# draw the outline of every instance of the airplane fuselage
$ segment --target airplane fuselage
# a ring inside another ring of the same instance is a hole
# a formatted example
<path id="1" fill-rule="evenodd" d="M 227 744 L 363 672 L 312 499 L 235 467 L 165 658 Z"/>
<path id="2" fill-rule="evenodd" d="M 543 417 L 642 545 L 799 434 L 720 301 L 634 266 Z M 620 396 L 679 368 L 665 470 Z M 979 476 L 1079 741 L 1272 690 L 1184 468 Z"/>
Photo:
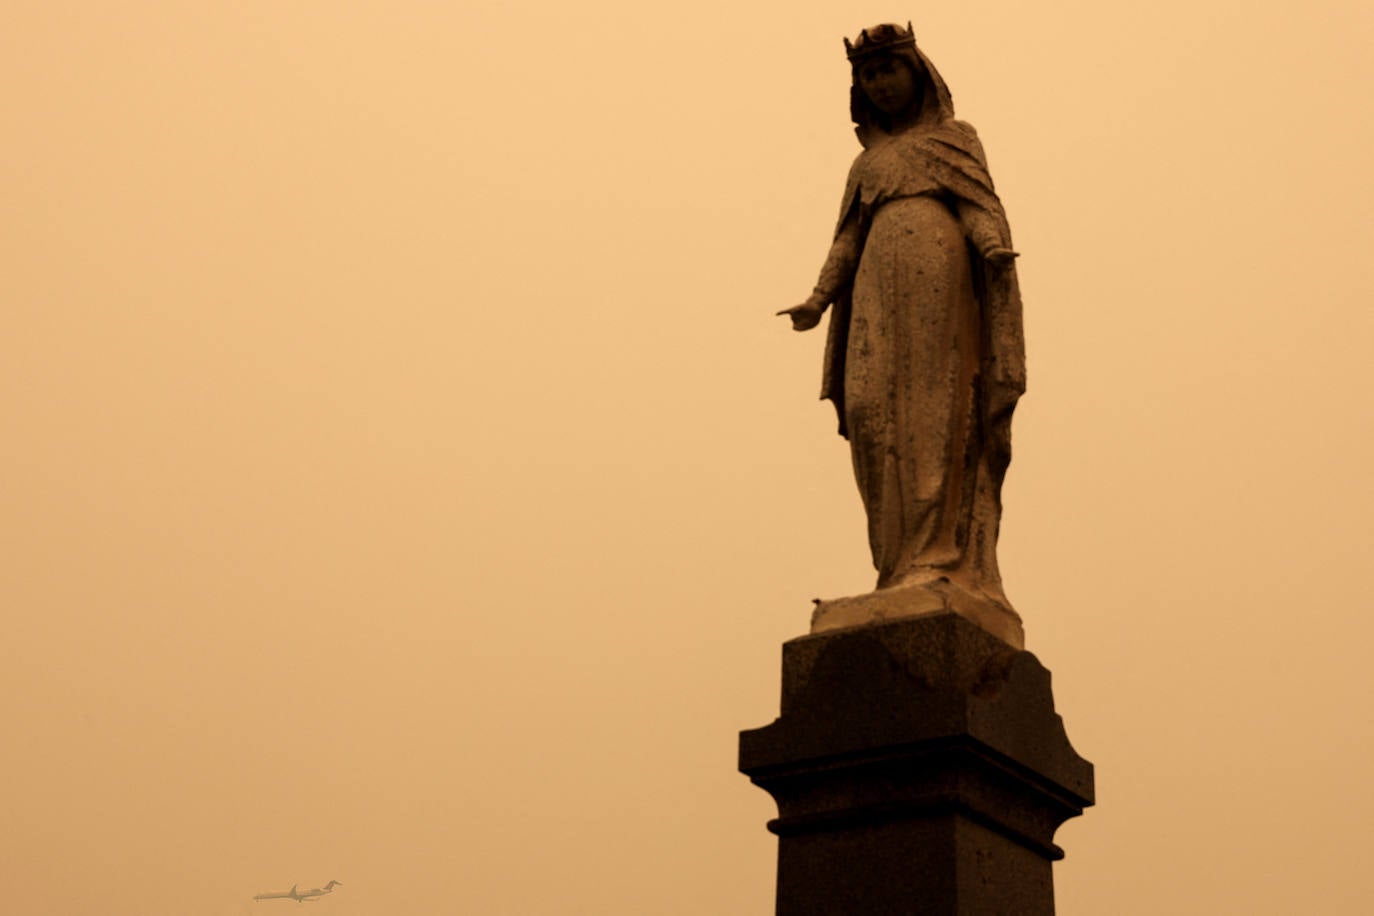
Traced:
<path id="1" fill-rule="evenodd" d="M 269 899 L 290 899 L 299 903 L 313 900 L 332 893 L 335 886 L 340 884 L 340 882 L 332 880 L 322 888 L 316 888 L 303 892 L 298 891 L 294 884 L 288 892 L 259 894 L 253 897 L 254 902 Z"/>

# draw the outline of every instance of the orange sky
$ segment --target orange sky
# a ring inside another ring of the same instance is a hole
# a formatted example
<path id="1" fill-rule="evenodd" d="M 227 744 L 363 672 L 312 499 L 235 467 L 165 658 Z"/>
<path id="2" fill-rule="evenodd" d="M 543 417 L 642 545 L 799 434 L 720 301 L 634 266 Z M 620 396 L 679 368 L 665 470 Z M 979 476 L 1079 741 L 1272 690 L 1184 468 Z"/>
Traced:
<path id="1" fill-rule="evenodd" d="M 1061 829 L 1056 893 L 1063 916 L 1353 913 L 1366 906 L 1374 727 L 1369 600 L 1372 316 L 1374 11 L 1355 0 L 943 5 L 713 3 L 666 11 L 627 3 L 78 3 L 14 4 L 0 33 L 0 295 L 5 321 L 0 367 L 0 776 L 0 900 L 28 916 L 160 916 L 267 912 L 254 892 L 343 881 L 324 907 L 339 914 L 738 914 L 770 912 L 774 862 L 770 799 L 735 771 L 736 734 L 776 716 L 780 642 L 805 632 L 812 597 L 852 594 L 872 586 L 861 509 L 829 406 L 817 401 L 821 335 L 795 336 L 773 312 L 802 300 L 815 281 L 853 153 L 841 36 L 884 20 L 909 20 L 984 142 L 1017 239 L 1031 382 L 1016 421 L 1001 552 L 1004 578 L 1078 750 L 1098 766 L 1098 807 Z"/>

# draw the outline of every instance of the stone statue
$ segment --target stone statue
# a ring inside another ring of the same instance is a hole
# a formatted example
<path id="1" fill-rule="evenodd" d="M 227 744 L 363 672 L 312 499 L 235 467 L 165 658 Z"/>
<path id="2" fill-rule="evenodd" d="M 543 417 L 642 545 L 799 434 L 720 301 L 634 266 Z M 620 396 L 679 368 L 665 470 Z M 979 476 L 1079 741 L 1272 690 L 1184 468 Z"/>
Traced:
<path id="1" fill-rule="evenodd" d="M 974 128 L 954 118 L 950 91 L 907 27 L 888 24 L 865 30 L 846 50 L 852 66 L 851 113 L 862 150 L 850 170 L 834 241 L 811 298 L 782 312 L 799 332 L 815 327 L 831 306 L 821 397 L 835 402 L 840 432 L 851 444 L 854 471 L 867 516 L 869 542 L 878 577 L 875 593 L 818 603 L 812 632 L 939 611 L 956 611 L 1020 649 L 1023 642 L 1020 620 L 1003 591 L 995 553 L 1001 510 L 1000 489 L 1009 463 L 1011 415 L 1026 383 L 1021 308 L 1009 227 Z"/>

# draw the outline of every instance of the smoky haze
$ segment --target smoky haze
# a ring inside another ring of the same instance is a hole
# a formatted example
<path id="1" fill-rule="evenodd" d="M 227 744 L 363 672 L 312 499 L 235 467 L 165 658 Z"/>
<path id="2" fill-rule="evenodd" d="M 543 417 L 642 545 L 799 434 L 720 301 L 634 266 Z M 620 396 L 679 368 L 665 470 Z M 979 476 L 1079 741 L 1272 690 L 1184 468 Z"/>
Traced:
<path id="1" fill-rule="evenodd" d="M 0 294 L 5 324 L 0 361 L 0 773 L 7 783 L 0 834 L 0 899 L 27 916 L 224 916 L 295 908 L 252 894 L 344 882 L 318 909 L 344 914 L 763 914 L 773 906 L 772 802 L 735 770 L 736 733 L 776 716 L 780 642 L 805 632 L 812 599 L 866 591 L 873 581 L 847 450 L 818 394 L 822 332 L 796 336 L 774 312 L 802 301 L 815 281 L 853 153 L 841 37 L 878 22 L 908 19 L 984 143 L 1014 230 L 1026 310 L 1030 387 L 1016 418 L 1001 549 L 1003 574 L 1078 750 L 1097 765 L 1099 806 L 1059 831 L 1058 911 L 1071 915 L 1357 913 L 1367 901 L 1374 693 L 1368 673 L 1372 312 L 1373 11 L 1351 0 L 1281 3 L 831 4 L 429 3 L 50 3 L 11 7 L 0 35 Z"/>

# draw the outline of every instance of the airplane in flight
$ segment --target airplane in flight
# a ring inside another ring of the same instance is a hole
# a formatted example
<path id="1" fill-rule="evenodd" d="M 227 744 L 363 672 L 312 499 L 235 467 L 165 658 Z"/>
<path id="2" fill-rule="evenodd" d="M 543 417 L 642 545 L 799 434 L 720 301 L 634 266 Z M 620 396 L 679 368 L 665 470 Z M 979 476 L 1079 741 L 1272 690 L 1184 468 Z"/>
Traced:
<path id="1" fill-rule="evenodd" d="M 271 899 L 287 899 L 294 900 L 299 903 L 304 902 L 314 902 L 319 898 L 332 893 L 335 886 L 341 886 L 341 882 L 332 879 L 322 888 L 316 888 L 304 891 L 298 891 L 297 886 L 293 885 L 289 892 L 274 892 L 255 895 L 252 899 L 256 901 Z"/>

